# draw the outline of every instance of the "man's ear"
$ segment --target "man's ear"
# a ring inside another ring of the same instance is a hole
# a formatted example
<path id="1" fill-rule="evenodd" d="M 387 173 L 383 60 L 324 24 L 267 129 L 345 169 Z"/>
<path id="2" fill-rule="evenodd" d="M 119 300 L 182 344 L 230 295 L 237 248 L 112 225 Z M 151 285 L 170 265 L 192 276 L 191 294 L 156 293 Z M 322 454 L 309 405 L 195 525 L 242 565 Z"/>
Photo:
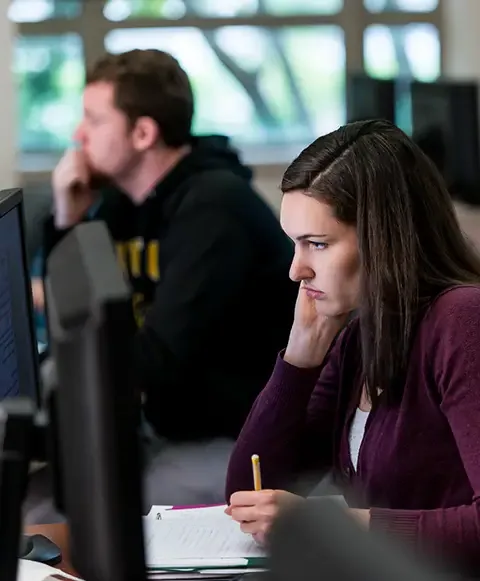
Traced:
<path id="1" fill-rule="evenodd" d="M 145 116 L 138 118 L 132 131 L 133 146 L 137 151 L 142 152 L 154 146 L 158 142 L 160 137 L 158 125 L 151 117 Z"/>

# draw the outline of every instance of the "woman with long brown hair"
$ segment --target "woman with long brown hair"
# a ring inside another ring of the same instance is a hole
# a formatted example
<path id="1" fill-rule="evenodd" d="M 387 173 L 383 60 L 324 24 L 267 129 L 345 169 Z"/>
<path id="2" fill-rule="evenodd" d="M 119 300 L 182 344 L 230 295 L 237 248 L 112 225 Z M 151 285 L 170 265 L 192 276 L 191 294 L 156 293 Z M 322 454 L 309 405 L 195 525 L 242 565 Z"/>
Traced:
<path id="1" fill-rule="evenodd" d="M 386 121 L 366 121 L 349 124 L 307 146 L 287 170 L 282 183 L 281 225 L 296 244 L 290 276 L 301 284 L 288 348 L 280 355 L 270 380 L 258 398 L 239 437 L 230 462 L 227 482 L 228 512 L 241 523 L 244 531 L 263 538 L 282 503 L 301 501 L 290 491 L 306 474 L 333 472 L 336 482 L 361 491 L 362 503 L 350 511 L 369 528 L 385 530 L 419 548 L 428 546 L 478 568 L 480 564 L 480 261 L 460 231 L 448 192 L 435 166 L 401 130 Z M 252 492 L 251 454 L 261 456 L 264 491 Z M 358 314 L 342 329 L 353 310 Z"/>

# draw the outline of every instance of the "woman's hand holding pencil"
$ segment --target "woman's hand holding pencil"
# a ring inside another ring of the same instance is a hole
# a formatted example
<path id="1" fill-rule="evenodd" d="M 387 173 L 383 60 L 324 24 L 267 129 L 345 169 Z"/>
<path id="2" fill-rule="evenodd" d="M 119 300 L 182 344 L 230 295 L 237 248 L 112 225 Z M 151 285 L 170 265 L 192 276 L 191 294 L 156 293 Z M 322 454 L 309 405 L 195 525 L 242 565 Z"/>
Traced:
<path id="1" fill-rule="evenodd" d="M 230 504 L 226 511 L 233 519 L 240 523 L 242 531 L 246 533 L 252 534 L 257 542 L 264 544 L 270 528 L 280 509 L 295 502 L 303 501 L 302 497 L 280 490 L 263 490 L 261 481 L 260 458 L 255 454 L 252 458 L 252 463 L 254 491 L 247 491 L 237 492 L 232 495 L 230 499 Z"/>

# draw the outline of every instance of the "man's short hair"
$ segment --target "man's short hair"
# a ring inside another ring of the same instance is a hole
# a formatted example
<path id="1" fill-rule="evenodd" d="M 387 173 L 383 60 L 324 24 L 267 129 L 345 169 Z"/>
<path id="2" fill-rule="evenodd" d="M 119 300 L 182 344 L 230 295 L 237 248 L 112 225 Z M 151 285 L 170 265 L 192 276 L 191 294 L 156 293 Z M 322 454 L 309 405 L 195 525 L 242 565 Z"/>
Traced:
<path id="1" fill-rule="evenodd" d="M 124 112 L 132 126 L 138 118 L 143 116 L 150 117 L 158 124 L 162 141 L 169 147 L 179 147 L 189 142 L 191 135 L 191 127 L 194 107 L 192 87 L 187 75 L 175 58 L 169 54 L 155 49 L 141 50 L 137 49 L 120 54 L 108 54 L 99 60 L 87 74 L 86 83 L 103 82 L 113 83 L 114 89 L 114 104 L 120 111 Z"/>

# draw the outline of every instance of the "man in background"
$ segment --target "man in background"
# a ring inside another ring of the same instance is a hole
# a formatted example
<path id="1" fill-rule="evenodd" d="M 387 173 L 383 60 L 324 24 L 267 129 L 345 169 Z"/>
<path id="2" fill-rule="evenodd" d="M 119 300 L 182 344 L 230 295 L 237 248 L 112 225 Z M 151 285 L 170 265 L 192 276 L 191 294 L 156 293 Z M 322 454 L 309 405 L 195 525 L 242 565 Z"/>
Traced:
<path id="1" fill-rule="evenodd" d="M 72 226 L 84 220 L 101 192 L 102 200 L 95 217 L 106 222 L 133 290 L 134 313 L 138 324 L 133 361 L 139 387 L 144 395 L 144 413 L 151 432 L 151 458 L 147 480 L 147 501 L 168 503 L 221 502 L 230 444 L 236 437 L 255 398 L 267 380 L 279 350 L 287 343 L 297 289 L 287 278 L 293 251 L 272 211 L 251 187 L 251 171 L 242 165 L 224 136 L 191 137 L 194 100 L 188 77 L 173 57 L 158 50 L 136 50 L 124 54 L 104 56 L 88 74 L 83 100 L 83 117 L 74 137 L 79 148 L 67 151 L 53 173 L 54 211 L 45 228 L 44 247 L 45 257 Z"/>

